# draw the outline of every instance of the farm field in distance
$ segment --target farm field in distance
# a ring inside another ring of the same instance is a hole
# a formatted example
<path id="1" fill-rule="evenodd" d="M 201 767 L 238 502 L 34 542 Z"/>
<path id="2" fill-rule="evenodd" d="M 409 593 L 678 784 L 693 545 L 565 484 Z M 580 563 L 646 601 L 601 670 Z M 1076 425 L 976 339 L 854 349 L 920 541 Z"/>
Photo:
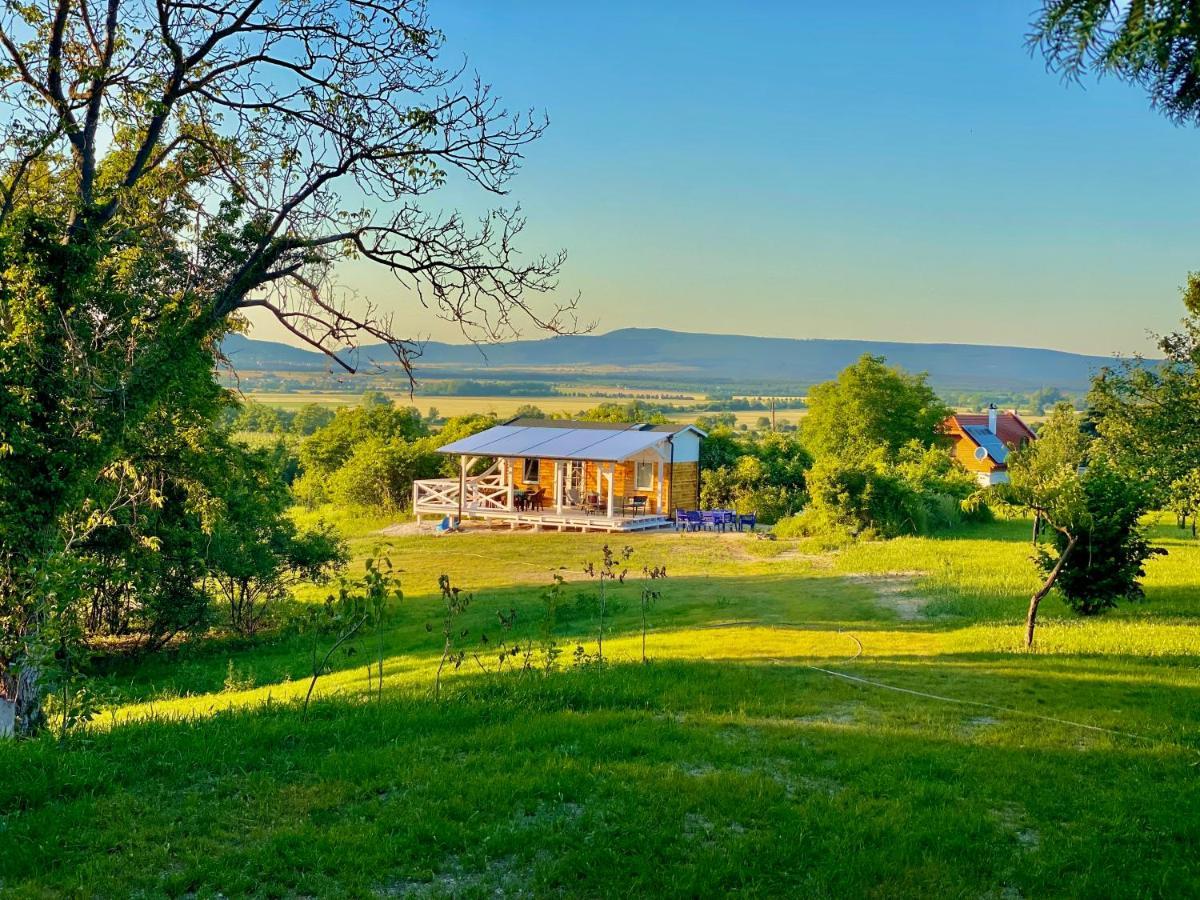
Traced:
<path id="1" fill-rule="evenodd" d="M 330 509 L 295 514 L 301 522 L 331 519 L 350 538 L 358 572 L 366 556 L 385 551 L 401 573 L 406 597 L 391 607 L 386 626 L 333 657 L 306 720 L 299 706 L 311 671 L 312 638 L 287 630 L 252 641 L 191 645 L 104 677 L 110 705 L 66 754 L 51 739 L 0 746 L 0 886 L 5 894 L 406 896 L 722 894 L 1026 897 L 1190 894 L 1200 878 L 1195 782 L 1200 714 L 1199 544 L 1164 518 L 1151 533 L 1170 554 L 1150 560 L 1145 599 L 1094 619 L 1075 619 L 1055 597 L 1047 600 L 1034 654 L 1021 649 L 1023 611 L 1034 583 L 1026 519 L 965 527 L 951 536 L 864 542 L 833 552 L 808 542 L 758 540 L 750 534 L 651 534 L 608 539 L 633 548 L 629 578 L 610 592 L 603 667 L 575 661 L 598 653 L 597 584 L 581 573 L 606 542 L 604 536 L 473 530 L 458 535 L 380 534 L 394 517 L 356 517 Z M 440 701 L 432 693 L 443 641 L 437 578 L 443 572 L 474 597 L 454 629 L 465 658 L 445 671 Z M 641 664 L 640 569 L 661 563 L 670 570 L 647 614 L 647 664 Z M 555 572 L 567 580 L 552 620 L 544 594 Z M 296 604 L 318 603 L 329 589 L 300 587 Z M 496 672 L 499 645 L 523 649 Z M 383 694 L 367 665 L 384 656 Z M 37 835 L 64 835 L 51 854 Z M 550 638 L 561 655 L 546 671 Z"/>
<path id="2" fill-rule="evenodd" d="M 660 392 L 641 392 L 616 388 L 578 396 L 565 396 L 557 393 L 538 396 L 494 396 L 410 395 L 397 391 L 384 391 L 398 406 L 412 406 L 424 413 L 434 407 L 443 418 L 488 412 L 501 419 L 513 416 L 521 406 L 533 405 L 548 414 L 574 414 L 606 402 L 626 403 L 637 398 L 664 408 L 668 418 L 677 421 L 691 421 L 701 414 L 693 410 L 681 409 L 673 411 L 668 407 L 691 405 L 708 399 L 702 394 L 671 394 Z M 243 395 L 248 400 L 292 411 L 313 403 L 331 407 L 353 405 L 359 402 L 362 392 L 299 391 L 295 392 L 250 391 Z M 737 424 L 751 427 L 762 417 L 771 415 L 767 410 L 738 410 L 733 412 Z M 776 409 L 777 422 L 796 424 L 807 411 L 801 407 L 780 407 Z"/>

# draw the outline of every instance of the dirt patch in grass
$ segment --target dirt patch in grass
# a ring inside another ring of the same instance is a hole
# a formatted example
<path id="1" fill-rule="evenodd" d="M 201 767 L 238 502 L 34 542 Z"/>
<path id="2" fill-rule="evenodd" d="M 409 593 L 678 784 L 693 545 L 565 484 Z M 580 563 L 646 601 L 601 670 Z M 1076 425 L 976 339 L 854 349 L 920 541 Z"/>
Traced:
<path id="1" fill-rule="evenodd" d="M 441 897 L 478 896 L 530 897 L 534 894 L 527 884 L 527 873 L 522 872 L 511 857 L 488 861 L 487 871 L 478 871 L 465 866 L 455 857 L 448 860 L 444 868 L 427 880 L 416 879 L 395 881 L 376 889 L 375 894 L 381 897 L 427 898 Z"/>
<path id="2" fill-rule="evenodd" d="M 431 533 L 432 529 L 432 524 L 425 524 L 419 525 L 414 521 L 394 524 L 379 530 L 377 533 L 382 536 L 393 537 L 405 537 Z"/>
<path id="3" fill-rule="evenodd" d="M 761 562 L 803 562 L 817 568 L 830 568 L 832 564 L 832 556 L 825 554 L 815 554 L 802 552 L 799 544 L 795 542 L 768 540 L 763 532 L 726 532 L 711 535 L 727 547 L 732 557 L 739 560 Z"/>
<path id="4" fill-rule="evenodd" d="M 923 573 L 913 572 L 891 572 L 882 574 L 853 574 L 845 576 L 847 581 L 868 587 L 875 593 L 877 602 L 880 606 L 896 613 L 901 620 L 910 621 L 924 618 L 924 607 L 929 603 L 929 599 L 911 592 L 915 580 Z"/>
<path id="5" fill-rule="evenodd" d="M 1024 850 L 1030 851 L 1035 850 L 1040 846 L 1041 840 L 1040 833 L 1028 824 L 1025 812 L 1018 804 L 1008 803 L 991 811 L 992 818 L 1002 830 L 1013 837 L 1018 845 Z"/>

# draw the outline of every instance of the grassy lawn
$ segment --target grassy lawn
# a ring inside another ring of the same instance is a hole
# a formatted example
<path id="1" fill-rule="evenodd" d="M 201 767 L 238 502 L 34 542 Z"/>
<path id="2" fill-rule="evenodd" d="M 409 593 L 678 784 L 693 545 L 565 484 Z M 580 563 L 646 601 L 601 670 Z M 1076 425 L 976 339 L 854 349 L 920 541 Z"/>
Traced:
<path id="1" fill-rule="evenodd" d="M 51 740 L 0 747 L 0 893 L 16 896 L 282 896 L 687 895 L 896 896 L 1188 896 L 1200 892 L 1200 738 L 1200 545 L 1163 524 L 1155 533 L 1170 554 L 1151 561 L 1146 602 L 1083 622 L 1050 599 L 1033 655 L 1020 648 L 1022 613 L 1034 581 L 1026 522 L 1001 522 L 942 538 L 859 545 L 837 552 L 737 535 L 641 535 L 612 542 L 634 546 L 633 566 L 667 564 L 663 597 L 650 609 L 649 664 L 642 665 L 637 578 L 614 592 L 603 668 L 570 666 L 576 644 L 595 653 L 597 623 L 581 564 L 598 556 L 604 536 L 494 533 L 380 539 L 381 520 L 343 518 L 359 559 L 386 542 L 407 591 L 382 633 L 366 636 L 355 656 L 337 655 L 305 723 L 298 708 L 309 670 L 309 639 L 289 632 L 248 644 L 199 644 L 103 678 L 119 701 L 64 749 Z M 540 594 L 556 570 L 569 580 L 556 631 L 563 671 L 489 674 L 471 657 L 445 680 L 440 703 L 430 695 L 442 641 L 436 577 L 444 571 L 475 596 L 461 626 L 492 639 L 479 660 L 493 668 L 496 640 L 538 641 L 545 613 Z M 383 699 L 368 699 L 366 663 L 381 649 L 386 659 Z M 497 630 L 497 610 L 518 611 L 511 633 Z M 298 601 L 319 601 L 324 592 L 307 588 Z"/>

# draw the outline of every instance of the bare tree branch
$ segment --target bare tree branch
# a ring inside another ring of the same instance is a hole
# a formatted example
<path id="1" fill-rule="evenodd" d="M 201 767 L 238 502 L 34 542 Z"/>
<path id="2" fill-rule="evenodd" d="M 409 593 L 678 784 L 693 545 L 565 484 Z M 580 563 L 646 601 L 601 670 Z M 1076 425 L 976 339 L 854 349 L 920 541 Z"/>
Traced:
<path id="1" fill-rule="evenodd" d="M 399 296 L 424 304 L 477 341 L 516 335 L 524 323 L 556 333 L 579 330 L 575 297 L 544 310 L 535 298 L 554 291 L 563 253 L 523 258 L 515 245 L 524 223 L 516 210 L 484 214 L 472 227 L 459 213 L 442 213 L 422 199 L 452 181 L 466 182 L 488 195 L 504 195 L 529 145 L 544 133 L 545 118 L 507 110 L 482 79 L 465 77 L 465 66 L 443 67 L 438 60 L 442 37 L 428 22 L 424 0 L 55 0 L 47 18 L 15 5 L 0 10 L 0 45 L 8 59 L 0 69 L 0 101 L 16 112 L 0 129 L 0 223 L 12 212 L 29 172 L 44 168 L 70 214 L 61 239 L 72 244 L 103 234 L 116 246 L 156 228 L 164 247 L 188 248 L 199 320 L 218 330 L 240 309 L 265 308 L 300 339 L 330 355 L 336 365 L 354 372 L 353 350 L 363 339 L 385 343 L 408 373 L 419 344 L 396 333 L 392 317 L 379 314 L 382 298 L 335 301 L 339 264 L 359 257 L 396 275 Z M 156 206 L 156 217 L 144 216 L 147 203 Z"/>

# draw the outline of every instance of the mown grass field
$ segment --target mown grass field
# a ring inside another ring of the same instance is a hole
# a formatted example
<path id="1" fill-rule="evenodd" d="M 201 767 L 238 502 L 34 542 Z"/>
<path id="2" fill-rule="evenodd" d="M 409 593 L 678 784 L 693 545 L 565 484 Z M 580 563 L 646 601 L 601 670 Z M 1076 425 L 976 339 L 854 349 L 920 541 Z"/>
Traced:
<path id="1" fill-rule="evenodd" d="M 1146 601 L 1087 622 L 1072 618 L 1056 599 L 1047 602 L 1035 654 L 1022 651 L 1020 621 L 1032 584 L 1027 522 L 1000 522 L 939 539 L 909 539 L 832 551 L 738 535 L 635 535 L 633 565 L 666 563 L 671 573 L 649 615 L 648 664 L 642 665 L 636 577 L 615 592 L 604 666 L 571 667 L 574 646 L 596 652 L 596 622 L 581 564 L 598 556 L 604 536 L 490 533 L 380 539 L 381 519 L 342 517 L 360 559 L 386 540 L 407 592 L 381 633 L 368 635 L 322 679 L 307 722 L 297 709 L 310 663 L 308 637 L 286 633 L 252 643 L 199 644 L 103 679 L 118 701 L 86 732 L 60 747 L 52 740 L 0 747 L 0 891 L 10 896 L 591 896 L 748 894 L 802 896 L 1189 896 L 1200 892 L 1200 667 L 1200 545 L 1165 524 L 1154 533 L 1170 554 L 1151 561 Z M 441 643 L 436 577 L 444 571 L 475 596 L 462 624 L 488 666 L 497 640 L 533 640 L 535 670 L 544 615 L 540 593 L 556 570 L 569 580 L 555 635 L 565 652 L 562 671 L 485 673 L 473 657 L 445 679 L 440 703 L 430 696 Z M 369 697 L 366 665 L 381 649 L 386 660 L 383 699 Z M 513 632 L 497 630 L 497 610 L 517 610 Z M 299 602 L 318 601 L 321 591 L 306 589 Z"/>

